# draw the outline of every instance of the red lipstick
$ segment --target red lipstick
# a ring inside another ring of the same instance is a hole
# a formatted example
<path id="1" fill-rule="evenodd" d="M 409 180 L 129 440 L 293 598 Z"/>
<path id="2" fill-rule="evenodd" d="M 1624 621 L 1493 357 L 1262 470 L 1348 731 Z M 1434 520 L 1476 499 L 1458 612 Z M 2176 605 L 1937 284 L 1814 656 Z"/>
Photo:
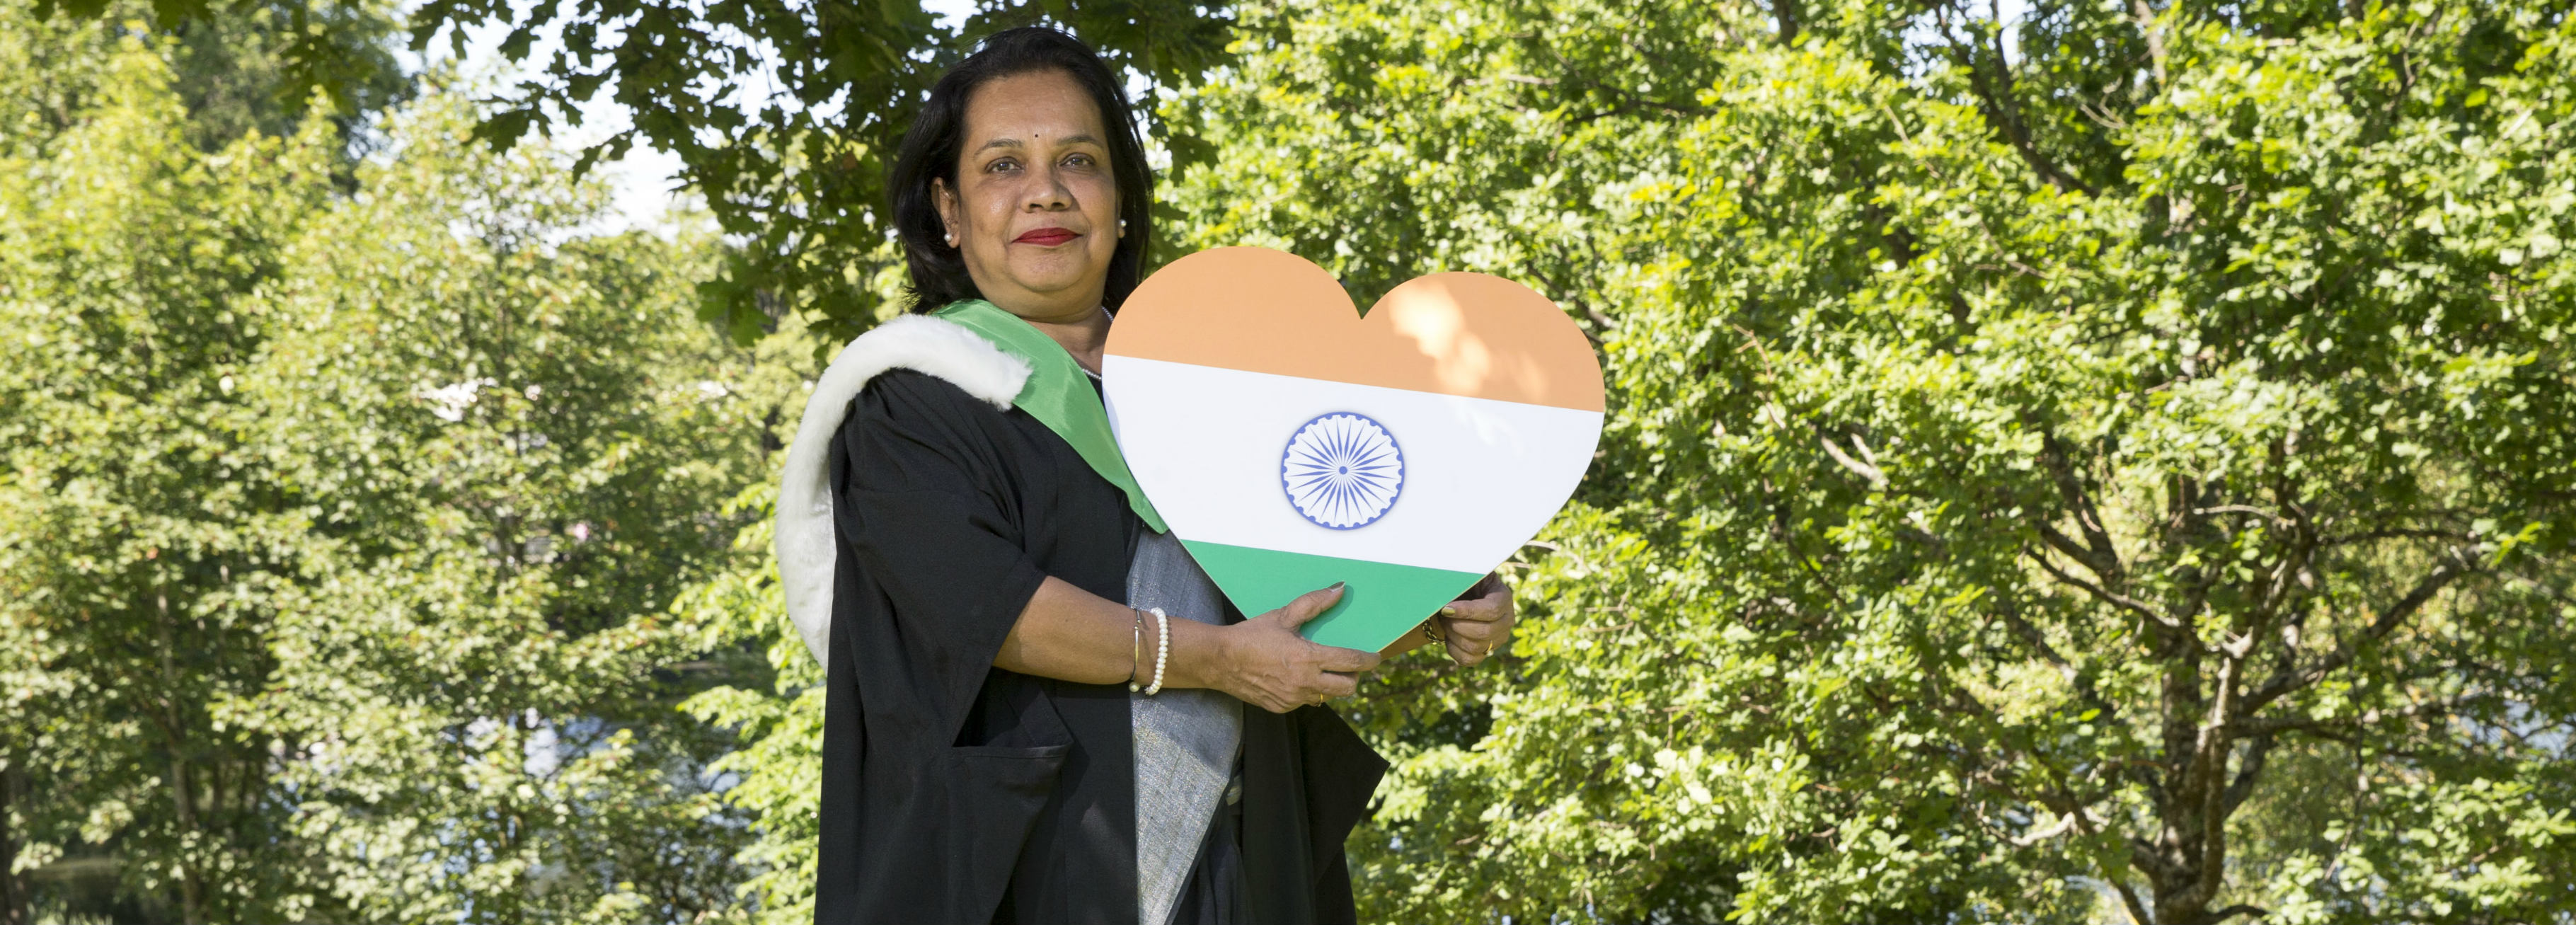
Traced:
<path id="1" fill-rule="evenodd" d="M 1045 246 L 1054 246 L 1062 244 L 1080 236 L 1076 233 L 1060 227 L 1049 227 L 1031 230 L 1015 238 L 1013 243 L 1027 243 Z"/>

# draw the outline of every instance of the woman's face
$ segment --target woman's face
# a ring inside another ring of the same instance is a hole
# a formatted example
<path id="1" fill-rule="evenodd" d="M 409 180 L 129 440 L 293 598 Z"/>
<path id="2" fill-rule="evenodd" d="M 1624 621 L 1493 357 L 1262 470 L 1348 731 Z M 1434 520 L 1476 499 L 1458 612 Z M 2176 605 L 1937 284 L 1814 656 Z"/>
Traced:
<path id="1" fill-rule="evenodd" d="M 1101 305 L 1105 281 L 1118 238 L 1118 195 L 1111 169 L 1102 112 L 1073 79 L 1060 71 L 1039 71 L 991 80 L 968 98 L 955 189 L 940 183 L 935 190 L 942 220 L 979 291 L 996 305 L 1032 321 L 1081 321 Z"/>

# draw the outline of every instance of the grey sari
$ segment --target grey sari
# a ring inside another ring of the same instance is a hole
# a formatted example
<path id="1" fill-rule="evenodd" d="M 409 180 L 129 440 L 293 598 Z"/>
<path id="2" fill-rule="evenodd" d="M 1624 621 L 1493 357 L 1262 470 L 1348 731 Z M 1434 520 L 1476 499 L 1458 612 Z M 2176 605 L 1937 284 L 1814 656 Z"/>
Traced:
<path id="1" fill-rule="evenodd" d="M 1203 853 L 1212 826 L 1224 820 L 1220 814 L 1240 788 L 1232 784 L 1242 745 L 1242 702 L 1220 690 L 1167 688 L 1158 695 L 1130 694 L 1136 782 L 1137 876 L 1140 925 L 1165 925 L 1174 921 L 1195 866 L 1214 868 L 1199 871 L 1191 909 L 1178 917 L 1204 925 L 1218 925 L 1206 919 L 1227 919 L 1231 904 L 1229 879 L 1211 875 L 1231 870 L 1236 860 L 1230 844 Z M 1138 609 L 1162 608 L 1171 619 L 1223 623 L 1226 606 L 1220 592 L 1173 535 L 1142 529 L 1128 577 L 1129 602 Z M 1157 634 L 1153 616 L 1145 617 L 1144 641 L 1150 660 Z M 1232 842 L 1232 825 L 1222 825 L 1217 834 Z"/>

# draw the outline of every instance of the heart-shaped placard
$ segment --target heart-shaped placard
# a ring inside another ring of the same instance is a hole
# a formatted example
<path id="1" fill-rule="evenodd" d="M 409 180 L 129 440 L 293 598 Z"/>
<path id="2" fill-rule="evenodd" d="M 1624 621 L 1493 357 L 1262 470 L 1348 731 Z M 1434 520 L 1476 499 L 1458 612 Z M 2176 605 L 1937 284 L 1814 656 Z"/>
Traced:
<path id="1" fill-rule="evenodd" d="M 1598 362 L 1579 328 L 1547 298 L 1505 278 L 1445 272 L 1416 278 L 1390 291 L 1362 318 L 1333 275 L 1291 253 L 1238 246 L 1200 252 L 1168 264 L 1127 297 L 1108 338 L 1102 372 L 1109 415 L 1123 454 L 1145 494 L 1206 572 L 1243 612 L 1256 615 L 1335 582 L 1349 583 L 1341 604 L 1307 625 L 1306 636 L 1320 643 L 1375 651 L 1397 639 L 1514 552 L 1548 522 L 1580 481 L 1597 443 L 1605 403 Z"/>

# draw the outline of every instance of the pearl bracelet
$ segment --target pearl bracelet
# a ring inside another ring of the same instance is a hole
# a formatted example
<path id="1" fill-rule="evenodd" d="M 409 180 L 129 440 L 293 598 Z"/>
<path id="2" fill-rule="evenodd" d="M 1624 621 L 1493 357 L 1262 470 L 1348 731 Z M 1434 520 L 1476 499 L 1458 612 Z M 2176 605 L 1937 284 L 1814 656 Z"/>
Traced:
<path id="1" fill-rule="evenodd" d="M 1151 683 L 1143 691 L 1148 696 L 1154 696 L 1162 689 L 1169 648 L 1169 617 L 1161 607 L 1146 610 L 1156 617 L 1158 622 L 1158 647 L 1155 672 Z"/>

